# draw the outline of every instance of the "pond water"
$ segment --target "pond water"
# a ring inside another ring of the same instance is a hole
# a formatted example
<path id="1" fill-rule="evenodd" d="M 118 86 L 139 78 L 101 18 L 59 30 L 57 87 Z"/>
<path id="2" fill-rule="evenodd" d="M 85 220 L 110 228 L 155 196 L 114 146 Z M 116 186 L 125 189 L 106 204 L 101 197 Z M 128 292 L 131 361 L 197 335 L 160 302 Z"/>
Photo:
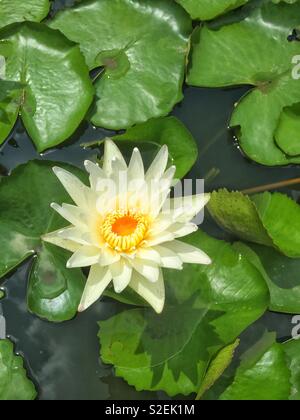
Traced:
<path id="1" fill-rule="evenodd" d="M 4 315 L 7 321 L 7 333 L 16 344 L 16 350 L 24 355 L 31 377 L 38 387 L 40 400 L 93 400 L 116 399 L 161 399 L 167 397 L 162 393 L 138 393 L 121 379 L 115 378 L 111 367 L 103 365 L 99 359 L 98 327 L 97 322 L 107 318 L 121 310 L 122 305 L 108 299 L 104 299 L 72 321 L 57 325 L 43 321 L 28 313 L 26 307 L 26 279 L 31 262 L 27 262 L 0 285 L 6 287 L 7 297 L 1 301 Z M 246 160 L 234 144 L 232 135 L 227 129 L 229 119 L 235 102 L 246 92 L 245 88 L 222 90 L 186 88 L 184 102 L 175 108 L 173 114 L 186 124 L 197 141 L 199 149 L 199 159 L 191 173 L 192 178 L 207 178 L 206 187 L 208 191 L 220 187 L 238 190 L 299 176 L 299 168 L 294 167 L 282 169 L 261 167 Z M 19 121 L 7 142 L 0 150 L 0 171 L 7 172 L 20 164 L 32 159 L 44 159 L 68 162 L 81 166 L 83 161 L 95 154 L 95 151 L 85 150 L 80 147 L 81 142 L 103 139 L 109 133 L 84 123 L 70 141 L 62 148 L 48 152 L 42 156 L 38 155 Z M 280 340 L 290 337 L 292 327 L 291 316 L 268 313 L 244 334 L 240 351 L 259 336 L 264 329 L 277 332 Z M 225 236 L 207 217 L 202 228 L 212 235 L 221 238 Z M 64 3 L 69 5 L 73 1 L 55 2 L 56 9 Z"/>

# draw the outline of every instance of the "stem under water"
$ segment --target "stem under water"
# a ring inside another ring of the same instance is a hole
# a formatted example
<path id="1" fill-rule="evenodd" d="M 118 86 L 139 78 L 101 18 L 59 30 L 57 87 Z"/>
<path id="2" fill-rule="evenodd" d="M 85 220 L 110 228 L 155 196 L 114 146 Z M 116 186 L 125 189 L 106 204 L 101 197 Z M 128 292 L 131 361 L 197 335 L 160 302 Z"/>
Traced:
<path id="1" fill-rule="evenodd" d="M 249 195 L 267 191 L 272 190 L 284 188 L 299 184 L 300 184 L 300 178 L 295 178 L 291 179 L 275 183 L 259 186 L 252 188 L 247 189 L 242 191 L 244 194 L 248 194 Z"/>

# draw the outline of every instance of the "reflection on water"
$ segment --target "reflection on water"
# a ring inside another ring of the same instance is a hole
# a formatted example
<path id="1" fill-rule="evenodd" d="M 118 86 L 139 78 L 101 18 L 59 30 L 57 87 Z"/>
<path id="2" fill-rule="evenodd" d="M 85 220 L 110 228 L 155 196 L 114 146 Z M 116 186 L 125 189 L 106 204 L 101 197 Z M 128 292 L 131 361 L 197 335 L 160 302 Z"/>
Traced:
<path id="1" fill-rule="evenodd" d="M 96 399 L 153 399 L 166 398 L 162 393 L 138 393 L 123 381 L 114 377 L 111 367 L 103 365 L 99 359 L 98 329 L 97 322 L 110 316 L 123 308 L 120 304 L 107 300 L 98 303 L 72 321 L 58 325 L 43 321 L 28 313 L 26 307 L 26 280 L 29 264 L 28 262 L 3 283 L 7 290 L 7 296 L 2 302 L 3 311 L 7 321 L 7 332 L 16 343 L 16 350 L 23 354 L 32 377 L 39 386 L 40 398 L 50 400 L 68 399 L 73 400 Z M 209 190 L 220 187 L 227 187 L 231 189 L 243 189 L 262 184 L 274 182 L 298 176 L 299 168 L 265 168 L 251 163 L 242 157 L 239 150 L 234 146 L 232 138 L 227 129 L 229 118 L 235 102 L 245 93 L 245 89 L 218 90 L 186 88 L 184 102 L 175 109 L 174 114 L 184 122 L 194 135 L 199 145 L 199 159 L 191 174 L 193 178 L 209 177 L 207 186 Z M 0 173 L 3 174 L 20 164 L 36 158 L 58 161 L 69 162 L 81 167 L 84 160 L 95 156 L 95 151 L 83 150 L 79 145 L 84 142 L 102 139 L 110 134 L 105 130 L 95 129 L 86 123 L 82 125 L 73 138 L 60 149 L 47 152 L 42 156 L 38 155 L 19 121 L 8 142 L 0 150 Z M 291 317 L 277 314 L 267 314 L 243 336 L 242 348 L 255 340 L 266 327 L 271 331 L 277 330 L 279 339 L 289 338 L 291 332 Z M 209 233 L 219 237 L 225 236 L 208 218 L 203 228 Z M 71 1 L 55 2 L 55 7 L 62 3 L 70 5 Z M 149 150 L 149 157 L 153 151 Z"/>

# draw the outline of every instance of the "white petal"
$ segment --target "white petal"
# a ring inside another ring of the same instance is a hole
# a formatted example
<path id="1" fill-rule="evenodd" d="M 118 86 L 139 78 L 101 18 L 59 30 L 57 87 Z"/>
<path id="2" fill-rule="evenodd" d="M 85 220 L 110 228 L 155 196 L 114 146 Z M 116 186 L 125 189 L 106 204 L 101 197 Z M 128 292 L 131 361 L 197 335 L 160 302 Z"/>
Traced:
<path id="1" fill-rule="evenodd" d="M 118 160 L 120 164 L 124 171 L 127 170 L 127 166 L 122 154 L 119 149 L 113 141 L 109 139 L 108 138 L 105 142 L 104 158 L 103 169 L 105 173 L 109 176 L 112 174 L 112 163 L 114 160 Z"/>
<path id="2" fill-rule="evenodd" d="M 140 152 L 138 148 L 135 148 L 133 151 L 130 162 L 128 168 L 128 182 L 130 182 L 133 180 L 139 180 L 143 181 L 144 179 L 144 166 L 142 158 Z"/>
<path id="3" fill-rule="evenodd" d="M 151 230 L 150 228 L 149 233 L 151 236 L 159 234 L 167 230 L 174 222 L 174 221 L 170 215 L 168 215 L 160 214 L 153 222 L 151 225 Z"/>
<path id="4" fill-rule="evenodd" d="M 210 194 L 199 194 L 193 196 L 177 197 L 170 200 L 169 205 L 170 211 L 167 212 L 170 214 L 177 214 L 176 220 L 183 223 L 187 222 L 191 220 L 201 212 L 210 199 Z"/>
<path id="5" fill-rule="evenodd" d="M 64 239 L 59 236 L 58 235 L 58 231 L 54 232 L 52 232 L 42 236 L 42 240 L 44 241 L 60 247 L 69 251 L 74 252 L 78 250 L 81 246 L 81 245 L 73 241 Z"/>
<path id="6" fill-rule="evenodd" d="M 147 172 L 145 177 L 147 181 L 150 181 L 154 179 L 160 179 L 164 173 L 167 166 L 168 160 L 168 147 L 165 145 L 163 145 L 156 156 L 149 168 Z"/>
<path id="7" fill-rule="evenodd" d="M 105 172 L 99 166 L 99 165 L 88 160 L 87 159 L 84 163 L 85 167 L 87 171 L 90 175 L 90 181 L 91 187 L 95 190 L 96 190 L 98 182 L 102 179 L 106 179 L 107 178 Z"/>
<path id="8" fill-rule="evenodd" d="M 65 219 L 71 223 L 71 224 L 76 226 L 78 225 L 82 226 L 86 225 L 86 216 L 83 212 L 79 207 L 67 204 L 62 204 L 62 207 L 55 203 L 51 203 L 51 207 Z"/>
<path id="9" fill-rule="evenodd" d="M 99 262 L 100 254 L 100 249 L 92 246 L 82 246 L 76 251 L 68 261 L 67 264 L 67 268 L 75 268 L 88 267 L 98 263 Z"/>
<path id="10" fill-rule="evenodd" d="M 186 236 L 198 230 L 198 226 L 193 223 L 184 223 L 186 224 L 180 223 L 175 223 L 168 228 L 168 232 L 172 233 L 174 237 L 174 238 L 178 238 Z"/>
<path id="11" fill-rule="evenodd" d="M 110 266 L 110 269 L 113 280 L 115 292 L 117 293 L 121 293 L 129 284 L 131 280 L 132 274 L 132 268 L 124 259 Z"/>
<path id="12" fill-rule="evenodd" d="M 151 234 L 148 238 L 147 236 L 146 245 L 149 247 L 153 247 L 160 244 L 174 240 L 174 236 L 173 233 L 166 231 L 164 231 L 158 234 L 152 235 Z"/>
<path id="13" fill-rule="evenodd" d="M 82 245 L 93 245 L 89 232 L 84 230 L 79 227 L 68 227 L 57 231 L 57 235 L 61 238 L 66 240 L 70 240 Z"/>
<path id="14" fill-rule="evenodd" d="M 110 248 L 105 246 L 105 247 L 102 248 L 102 251 L 100 261 L 100 265 L 104 267 L 115 263 L 119 261 L 120 259 L 120 254 L 116 252 Z"/>
<path id="15" fill-rule="evenodd" d="M 161 269 L 160 272 L 158 282 L 154 283 L 149 282 L 143 277 L 135 272 L 133 273 L 131 282 L 130 282 L 129 286 L 152 306 L 157 313 L 161 313 L 164 307 L 165 299 L 165 290 L 163 276 Z"/>
<path id="16" fill-rule="evenodd" d="M 161 264 L 161 258 L 159 254 L 155 249 L 151 248 L 138 248 L 138 251 L 137 249 L 135 257 L 143 260 L 148 261 L 155 263 L 159 265 Z"/>
<path id="17" fill-rule="evenodd" d="M 143 276 L 150 282 L 157 282 L 159 278 L 159 268 L 156 264 L 149 261 L 147 261 L 136 259 L 131 259 L 133 260 L 128 260 L 133 267 L 137 272 Z"/>
<path id="18" fill-rule="evenodd" d="M 171 242 L 164 245 L 164 246 L 168 248 L 177 254 L 181 259 L 184 263 L 192 263 L 199 264 L 208 265 L 212 263 L 211 258 L 201 250 L 194 246 L 185 243 L 180 241 L 175 240 Z"/>
<path id="19" fill-rule="evenodd" d="M 168 268 L 180 270 L 183 268 L 183 264 L 181 258 L 174 252 L 170 249 L 166 247 L 162 246 L 156 246 L 155 249 L 159 254 L 161 258 L 162 263 L 161 267 Z"/>
<path id="20" fill-rule="evenodd" d="M 88 308 L 100 298 L 104 291 L 111 281 L 112 278 L 109 269 L 98 266 L 100 265 L 95 265 L 91 267 L 91 268 L 83 294 L 81 300 L 78 310 L 80 312 L 82 312 Z"/>
<path id="21" fill-rule="evenodd" d="M 58 167 L 54 167 L 53 170 L 55 174 L 58 178 L 72 199 L 77 205 L 83 208 L 87 208 L 88 192 L 88 187 L 81 182 L 78 178 L 71 173 L 63 169 Z"/>

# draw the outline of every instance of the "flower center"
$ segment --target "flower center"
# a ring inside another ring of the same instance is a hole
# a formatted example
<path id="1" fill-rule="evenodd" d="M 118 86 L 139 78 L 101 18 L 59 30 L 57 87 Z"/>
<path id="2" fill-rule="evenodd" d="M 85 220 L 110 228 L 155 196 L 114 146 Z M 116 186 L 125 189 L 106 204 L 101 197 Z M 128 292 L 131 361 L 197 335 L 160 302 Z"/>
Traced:
<path id="1" fill-rule="evenodd" d="M 112 248 L 121 252 L 130 252 L 136 249 L 136 248 L 144 239 L 148 230 L 148 226 L 149 224 L 146 216 L 138 212 L 130 211 L 118 211 L 108 214 L 105 219 L 101 228 L 104 241 Z"/>

